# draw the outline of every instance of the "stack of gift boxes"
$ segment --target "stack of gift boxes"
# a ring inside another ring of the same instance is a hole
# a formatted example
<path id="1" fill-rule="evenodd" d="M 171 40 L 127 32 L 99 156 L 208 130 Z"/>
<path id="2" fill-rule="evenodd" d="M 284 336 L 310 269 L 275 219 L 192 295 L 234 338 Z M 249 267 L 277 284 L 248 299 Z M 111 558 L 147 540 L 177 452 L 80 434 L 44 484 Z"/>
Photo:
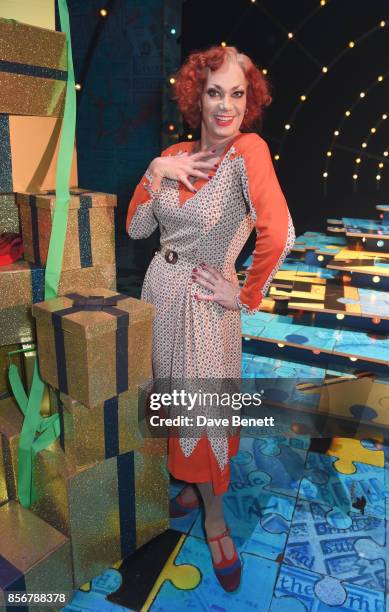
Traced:
<path id="1" fill-rule="evenodd" d="M 70 179 L 71 195 L 58 298 L 44 302 L 44 278 L 55 204 L 55 175 L 66 85 L 66 41 L 65 34 L 0 17 L 0 232 L 20 232 L 23 239 L 24 259 L 0 268 L 0 608 L 4 603 L 5 591 L 50 591 L 69 593 L 168 528 L 168 474 L 166 466 L 166 441 L 143 438 L 138 428 L 139 390 L 151 380 L 151 338 L 154 306 L 116 293 L 114 219 L 116 196 L 78 188 L 76 153 L 75 149 Z M 35 351 L 21 352 L 36 342 L 38 347 L 41 376 L 47 385 L 40 412 L 43 417 L 58 413 L 61 429 L 60 438 L 36 456 L 33 469 L 36 498 L 29 510 L 19 505 L 17 492 L 18 446 L 23 417 L 8 384 L 7 370 L 11 361 L 18 366 L 28 393 Z"/>

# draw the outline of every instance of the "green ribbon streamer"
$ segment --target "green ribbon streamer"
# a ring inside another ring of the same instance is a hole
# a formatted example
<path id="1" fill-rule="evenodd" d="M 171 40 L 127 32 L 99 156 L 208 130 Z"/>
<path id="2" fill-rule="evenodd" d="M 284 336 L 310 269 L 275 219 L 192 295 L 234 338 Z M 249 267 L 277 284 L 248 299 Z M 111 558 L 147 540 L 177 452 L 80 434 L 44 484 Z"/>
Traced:
<path id="1" fill-rule="evenodd" d="M 75 136 L 76 114 L 76 98 L 69 18 L 66 0 L 58 0 L 61 30 L 66 33 L 68 73 L 64 112 L 56 173 L 56 204 L 52 222 L 52 228 L 45 272 L 45 300 L 54 299 L 57 295 L 62 268 L 63 254 L 66 234 L 70 196 L 69 185 Z M 18 495 L 20 503 L 27 508 L 31 506 L 36 499 L 36 491 L 33 480 L 33 464 L 36 453 L 46 448 L 59 436 L 60 430 L 58 414 L 44 419 L 40 416 L 40 406 L 43 398 L 44 384 L 39 372 L 38 355 L 35 359 L 33 377 L 29 397 L 25 393 L 16 366 L 10 367 L 9 378 L 14 395 L 22 411 L 25 416 L 20 436 L 18 454 Z"/>

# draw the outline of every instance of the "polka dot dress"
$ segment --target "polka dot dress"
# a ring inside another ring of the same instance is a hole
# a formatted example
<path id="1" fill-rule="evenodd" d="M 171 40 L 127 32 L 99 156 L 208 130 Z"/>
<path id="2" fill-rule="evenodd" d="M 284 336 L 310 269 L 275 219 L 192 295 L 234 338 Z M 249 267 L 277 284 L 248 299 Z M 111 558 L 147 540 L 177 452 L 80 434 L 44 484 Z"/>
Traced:
<path id="1" fill-rule="evenodd" d="M 127 221 L 128 234 L 134 238 L 148 237 L 159 224 L 161 236 L 161 250 L 154 255 L 145 275 L 141 297 L 156 306 L 153 334 L 153 378 L 168 381 L 185 381 L 185 387 L 198 391 L 201 383 L 202 391 L 217 391 L 218 379 L 239 381 L 241 374 L 241 323 L 239 310 L 228 310 L 218 303 L 195 299 L 196 294 L 209 295 L 212 291 L 202 287 L 191 278 L 192 270 L 203 262 L 216 268 L 239 289 L 235 266 L 236 260 L 253 229 L 258 212 L 247 192 L 248 178 L 243 156 L 237 145 L 250 134 L 240 134 L 227 149 L 217 169 L 208 180 L 199 179 L 195 184 L 198 191 L 194 194 L 178 181 L 163 178 L 158 195 L 150 190 L 152 175 L 147 170 L 130 203 Z M 239 449 L 239 430 L 203 426 L 202 430 L 186 427 L 179 428 L 178 435 L 169 437 L 169 470 L 177 478 L 190 482 L 212 481 L 215 494 L 222 494 L 229 486 L 229 460 Z M 288 210 L 282 253 L 275 253 L 271 265 L 275 271 L 292 247 L 294 238 L 293 227 Z M 184 142 L 170 147 L 162 154 L 175 155 L 184 150 L 190 151 L 194 144 Z M 192 410 L 192 416 L 200 411 L 207 416 L 219 416 L 216 409 L 197 406 Z M 174 264 L 165 254 L 171 249 L 179 256 Z M 269 285 L 271 273 L 265 271 L 264 281 Z M 179 414 L 187 414 L 181 407 Z"/>

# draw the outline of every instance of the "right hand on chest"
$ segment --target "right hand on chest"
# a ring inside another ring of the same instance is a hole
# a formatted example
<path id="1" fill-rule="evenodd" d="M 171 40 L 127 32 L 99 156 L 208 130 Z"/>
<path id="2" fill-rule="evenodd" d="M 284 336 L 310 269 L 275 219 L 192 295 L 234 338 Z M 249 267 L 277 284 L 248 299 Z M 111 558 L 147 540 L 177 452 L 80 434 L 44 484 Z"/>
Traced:
<path id="1" fill-rule="evenodd" d="M 154 178 L 150 187 L 157 192 L 160 188 L 162 178 L 167 178 L 181 182 L 193 193 L 197 191 L 190 182 L 190 177 L 208 179 L 209 175 L 208 171 L 215 169 L 215 165 L 220 161 L 220 157 L 216 155 L 214 151 L 210 150 L 191 154 L 188 152 L 181 152 L 173 156 L 156 157 L 150 164 L 150 171 Z"/>

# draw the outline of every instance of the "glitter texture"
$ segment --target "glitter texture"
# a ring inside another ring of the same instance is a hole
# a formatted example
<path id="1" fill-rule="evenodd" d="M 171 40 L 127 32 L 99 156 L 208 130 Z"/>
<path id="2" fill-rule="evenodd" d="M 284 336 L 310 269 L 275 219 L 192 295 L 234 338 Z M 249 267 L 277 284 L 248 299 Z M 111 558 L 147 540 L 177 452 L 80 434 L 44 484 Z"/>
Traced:
<path id="1" fill-rule="evenodd" d="M 88 468 L 77 469 L 57 441 L 37 455 L 35 470 L 38 498 L 32 509 L 37 514 L 71 539 L 75 587 L 82 585 L 143 544 L 147 540 L 157 536 L 168 528 L 168 481 L 165 463 L 167 458 L 152 455 L 142 458 L 138 455 L 143 451 L 135 451 L 97 463 Z"/>
<path id="2" fill-rule="evenodd" d="M 138 424 L 138 396 L 137 389 L 120 394 L 106 403 L 100 403 L 90 409 L 61 392 L 60 397 L 62 404 L 61 414 L 63 445 L 66 455 L 71 455 L 73 463 L 77 467 L 88 466 L 99 461 L 140 448 L 143 444 L 143 438 L 139 431 Z"/>
<path id="3" fill-rule="evenodd" d="M 0 19 L 0 89 L 2 93 L 0 101 L 0 112 L 15 115 L 57 116 L 63 115 L 66 80 L 66 39 L 65 34 L 32 26 L 15 21 Z"/>
<path id="4" fill-rule="evenodd" d="M 11 363 L 17 366 L 20 373 L 22 366 L 22 360 L 21 353 L 15 354 L 17 355 L 8 356 L 8 353 L 14 351 L 18 350 L 22 348 L 22 346 L 18 344 L 11 344 L 11 345 L 0 346 L 0 395 L 6 393 L 10 393 L 10 387 L 8 379 L 8 370 Z"/>
<path id="5" fill-rule="evenodd" d="M 94 406 L 117 395 L 117 382 L 116 343 L 117 317 L 103 311 L 80 311 L 61 317 L 64 342 L 64 353 L 59 356 L 66 362 L 67 394 L 88 407 Z M 128 388 L 133 388 L 152 377 L 151 351 L 152 347 L 152 326 L 156 307 L 142 300 L 127 297 L 118 302 L 117 308 L 129 313 L 128 340 Z M 65 296 L 33 305 L 33 314 L 36 320 L 41 378 L 59 390 L 57 358 L 54 329 L 52 322 L 52 313 L 72 306 L 74 301 Z M 106 289 L 100 288 L 87 291 L 76 291 L 81 294 L 87 296 L 91 295 L 108 297 L 118 295 Z"/>
<path id="6" fill-rule="evenodd" d="M 0 468 L 3 472 L 0 476 L 0 483 L 3 479 L 5 483 L 6 497 L 3 501 L 10 499 L 16 499 L 17 495 L 17 482 L 16 475 L 17 471 L 18 451 L 19 436 L 23 422 L 23 416 L 16 402 L 12 397 L 0 400 L 0 431 L 2 456 L 0 458 Z M 0 504 L 2 499 L 0 496 Z"/>
<path id="7" fill-rule="evenodd" d="M 83 267 L 115 264 L 115 236 L 114 209 L 117 204 L 116 195 L 80 190 L 72 190 L 69 205 L 68 221 L 62 267 L 63 271 Z M 16 202 L 20 208 L 21 226 L 24 248 L 24 259 L 39 265 L 46 263 L 55 205 L 55 194 L 35 194 L 17 193 Z"/>
<path id="8" fill-rule="evenodd" d="M 16 502 L 12 501 L 0 507 L 0 570 L 2 570 L 3 582 L 8 577 L 6 588 L 10 591 L 19 590 L 20 581 L 14 582 L 16 578 L 24 576 L 25 592 L 42 592 L 42 585 L 48 585 L 50 592 L 63 593 L 70 599 L 73 591 L 72 586 L 71 548 L 69 540 L 42 520 Z M 0 595 L 0 608 L 6 608 L 2 589 Z M 53 612 L 62 609 L 58 606 L 49 608 Z M 11 567 L 13 572 L 6 573 Z"/>
<path id="9" fill-rule="evenodd" d="M 16 204 L 15 198 L 15 194 L 0 194 L 0 234 L 7 232 L 19 233 L 19 219 L 18 208 Z"/>
<path id="10" fill-rule="evenodd" d="M 43 274 L 38 275 L 34 273 L 41 269 L 33 267 L 33 274 L 30 264 L 24 260 L 0 267 L 0 294 L 2 299 L 0 311 L 0 346 L 32 341 L 35 337 L 35 327 L 31 312 L 31 307 L 33 300 L 33 280 L 39 276 L 43 280 Z M 66 271 L 62 272 L 58 290 L 59 295 L 75 291 L 92 288 L 97 286 L 112 289 L 116 289 L 116 265 L 107 265 Z M 38 287 L 34 287 L 36 294 L 41 292 Z"/>

